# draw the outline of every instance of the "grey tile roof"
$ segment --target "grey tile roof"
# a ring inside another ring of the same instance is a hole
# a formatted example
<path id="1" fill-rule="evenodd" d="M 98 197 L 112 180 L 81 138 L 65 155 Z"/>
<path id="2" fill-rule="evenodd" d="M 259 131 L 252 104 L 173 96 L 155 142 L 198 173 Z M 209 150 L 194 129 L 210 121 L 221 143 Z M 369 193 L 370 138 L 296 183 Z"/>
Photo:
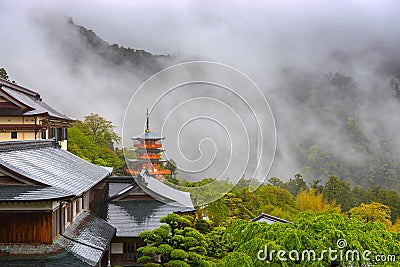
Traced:
<path id="1" fill-rule="evenodd" d="M 129 162 L 138 162 L 142 163 L 155 162 L 167 162 L 167 160 L 161 159 L 146 159 L 139 158 L 135 159 L 128 159 Z"/>
<path id="2" fill-rule="evenodd" d="M 106 222 L 92 213 L 86 212 L 82 212 L 66 230 L 64 234 L 57 239 L 54 244 L 44 245 L 18 244 L 0 244 L 0 266 L 96 266 L 101 259 L 115 233 L 115 229 Z"/>
<path id="3" fill-rule="evenodd" d="M 63 252 L 43 257 L 38 256 L 33 258 L 32 256 L 23 256 L 19 255 L 10 257 L 11 256 L 0 256 L 0 266 L 15 267 L 23 267 L 27 266 L 32 267 L 72 267 L 70 266 L 79 267 L 88 267 L 93 266 L 81 261 L 72 254 L 64 250 Z"/>
<path id="4" fill-rule="evenodd" d="M 107 222 L 116 228 L 116 237 L 137 237 L 143 230 L 153 230 L 161 225 L 160 219 L 170 213 L 177 212 L 189 212 L 193 211 L 193 208 L 189 208 L 179 207 L 157 201 L 158 200 L 130 200 L 126 201 L 112 202 L 108 204 L 107 217 Z"/>
<path id="5" fill-rule="evenodd" d="M 91 188 L 109 175 L 109 171 L 86 161 L 60 148 L 55 140 L 36 140 L 32 141 L 0 142 L 0 170 L 5 173 L 20 176 L 35 181 L 40 184 L 59 188 L 68 193 L 78 196 Z"/>
<path id="6" fill-rule="evenodd" d="M 157 134 L 150 131 L 151 132 L 145 132 L 140 135 L 132 137 L 131 139 L 134 140 L 156 140 L 165 139 L 165 137 L 162 137 Z"/>
<path id="7" fill-rule="evenodd" d="M 273 216 L 265 213 L 261 213 L 260 215 L 250 221 L 253 222 L 265 222 L 269 224 L 276 223 L 274 222 L 286 223 L 290 223 L 292 222 Z"/>
<path id="8" fill-rule="evenodd" d="M 69 252 L 82 261 L 94 267 L 101 259 L 115 233 L 115 228 L 110 225 L 105 221 L 97 216 L 88 212 L 84 211 L 76 218 L 73 224 L 68 227 L 63 235 L 58 238 L 55 242 L 64 248 Z"/>
<path id="9" fill-rule="evenodd" d="M 4 185 L 0 187 L 0 201 L 24 201 L 47 200 L 58 199 L 71 196 L 71 194 L 59 188 L 54 187 L 50 187 L 31 185 Z"/>
<path id="10" fill-rule="evenodd" d="M 129 176 L 123 177 L 112 177 L 109 181 L 109 197 L 112 198 L 116 196 L 122 195 L 128 191 L 138 186 L 153 199 L 147 200 L 126 200 L 109 202 L 107 208 L 107 222 L 117 229 L 116 237 L 137 237 L 143 230 L 151 230 L 160 226 L 160 219 L 170 213 L 179 212 L 191 212 L 195 210 L 190 197 L 190 193 L 180 191 L 173 188 L 150 176 L 145 169 L 137 176 L 133 177 Z"/>
<path id="11" fill-rule="evenodd" d="M 25 115 L 34 115 L 47 114 L 52 117 L 73 121 L 73 119 L 61 113 L 48 105 L 41 99 L 39 94 L 23 87 L 16 85 L 4 80 L 0 80 L 1 90 L 5 92 L 7 95 L 21 103 L 25 106 L 29 107 L 32 110 L 28 110 L 22 114 Z"/>
<path id="12" fill-rule="evenodd" d="M 118 195 L 122 192 L 129 188 L 132 188 L 133 184 L 132 182 L 129 183 L 125 182 L 111 182 L 110 180 L 109 187 L 109 193 L 108 197 L 113 197 Z M 132 179 L 131 179 L 132 181 L 134 180 Z"/>
<path id="13" fill-rule="evenodd" d="M 172 205 L 194 209 L 190 194 L 191 193 L 181 191 L 171 187 L 156 179 L 149 175 L 146 169 L 143 169 L 139 175 L 134 177 L 135 182 L 139 185 L 142 190 L 152 197 L 162 202 Z"/>

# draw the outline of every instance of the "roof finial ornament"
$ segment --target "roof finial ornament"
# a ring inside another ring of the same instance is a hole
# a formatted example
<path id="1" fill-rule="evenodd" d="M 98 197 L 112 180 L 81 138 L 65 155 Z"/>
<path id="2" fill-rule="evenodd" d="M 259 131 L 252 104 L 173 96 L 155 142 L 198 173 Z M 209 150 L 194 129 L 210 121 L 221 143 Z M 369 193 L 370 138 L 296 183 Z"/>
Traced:
<path id="1" fill-rule="evenodd" d="M 146 128 L 145 132 L 150 132 L 149 125 L 149 112 L 147 108 L 146 115 Z"/>

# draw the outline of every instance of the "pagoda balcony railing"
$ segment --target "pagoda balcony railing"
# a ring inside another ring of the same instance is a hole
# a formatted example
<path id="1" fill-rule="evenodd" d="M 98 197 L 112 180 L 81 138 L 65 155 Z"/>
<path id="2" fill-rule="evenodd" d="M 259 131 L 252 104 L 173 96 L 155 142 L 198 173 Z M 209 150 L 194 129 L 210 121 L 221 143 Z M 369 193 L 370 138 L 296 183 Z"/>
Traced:
<path id="1" fill-rule="evenodd" d="M 136 144 L 134 145 L 136 148 L 145 149 L 157 149 L 162 147 L 162 144 Z"/>
<path id="2" fill-rule="evenodd" d="M 140 156 L 137 158 L 144 159 L 160 159 L 160 155 L 156 154 L 144 154 Z"/>

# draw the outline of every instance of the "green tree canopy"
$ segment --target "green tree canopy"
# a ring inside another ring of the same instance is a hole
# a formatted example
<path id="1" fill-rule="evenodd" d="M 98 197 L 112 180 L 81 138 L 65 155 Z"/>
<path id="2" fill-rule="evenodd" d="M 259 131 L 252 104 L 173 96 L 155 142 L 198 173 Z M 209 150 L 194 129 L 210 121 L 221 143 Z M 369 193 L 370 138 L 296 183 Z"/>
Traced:
<path id="1" fill-rule="evenodd" d="M 367 204 L 361 204 L 360 206 L 352 208 L 349 212 L 349 217 L 353 217 L 365 222 L 380 222 L 384 224 L 388 227 L 392 226 L 391 225 L 390 218 L 391 212 L 389 207 L 380 203 L 374 202 L 373 203 Z"/>
<path id="2" fill-rule="evenodd" d="M 118 174 L 125 175 L 126 165 L 125 161 L 123 157 L 123 153 L 119 150 L 113 150 L 113 142 L 120 142 L 120 137 L 113 131 L 114 127 L 111 122 L 106 119 L 101 117 L 97 114 L 92 114 L 85 117 L 84 122 L 77 120 L 72 127 L 68 129 L 68 151 L 88 161 L 101 166 L 113 167 L 114 173 Z"/>
<path id="3" fill-rule="evenodd" d="M 6 70 L 4 69 L 6 68 L 0 68 L 0 78 L 4 79 L 8 81 L 9 81 L 9 77 Z"/>
<path id="4" fill-rule="evenodd" d="M 191 222 L 187 219 L 174 213 L 171 213 L 159 220 L 165 224 L 151 231 L 144 231 L 139 236 L 150 245 L 148 246 L 139 248 L 138 251 L 144 254 L 139 260 L 140 263 L 148 263 L 158 256 L 161 260 L 160 263 L 166 266 L 210 266 L 211 262 L 208 261 L 206 256 L 207 252 L 207 242 L 205 236 L 197 230 L 189 226 Z"/>
<path id="5" fill-rule="evenodd" d="M 91 114 L 84 117 L 84 121 L 81 123 L 80 127 L 91 136 L 95 142 L 100 144 L 100 145 L 108 147 L 113 150 L 115 142 L 116 144 L 120 143 L 121 139 L 118 134 L 114 132 L 115 127 L 112 122 L 102 117 L 98 114 L 91 113 Z"/>

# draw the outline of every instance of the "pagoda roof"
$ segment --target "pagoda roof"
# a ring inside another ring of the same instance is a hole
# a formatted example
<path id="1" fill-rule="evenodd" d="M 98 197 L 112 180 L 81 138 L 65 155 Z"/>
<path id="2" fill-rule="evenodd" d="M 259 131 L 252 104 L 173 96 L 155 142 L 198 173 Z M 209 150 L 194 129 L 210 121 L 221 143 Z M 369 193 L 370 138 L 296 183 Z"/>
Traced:
<path id="1" fill-rule="evenodd" d="M 58 119 L 69 121 L 75 121 L 75 119 L 69 117 L 63 114 L 55 109 L 51 107 L 43 101 L 38 93 L 24 87 L 15 84 L 6 80 L 0 78 L 0 96 L 4 98 L 10 102 L 4 104 L 0 109 L 0 115 L 7 116 L 22 116 L 47 115 L 53 118 Z"/>
<path id="2" fill-rule="evenodd" d="M 167 162 L 167 160 L 163 159 L 152 159 L 150 158 L 146 159 L 139 158 L 135 159 L 128 159 L 129 162 L 146 162 L 150 161 L 155 162 L 153 161 L 162 162 Z"/>
<path id="3" fill-rule="evenodd" d="M 140 135 L 130 138 L 133 140 L 158 140 L 165 139 L 165 137 L 162 137 L 157 134 L 150 131 L 146 132 L 145 132 Z"/>
<path id="4" fill-rule="evenodd" d="M 131 150 L 136 151 L 152 151 L 161 152 L 165 151 L 164 149 L 160 148 L 136 148 Z"/>

